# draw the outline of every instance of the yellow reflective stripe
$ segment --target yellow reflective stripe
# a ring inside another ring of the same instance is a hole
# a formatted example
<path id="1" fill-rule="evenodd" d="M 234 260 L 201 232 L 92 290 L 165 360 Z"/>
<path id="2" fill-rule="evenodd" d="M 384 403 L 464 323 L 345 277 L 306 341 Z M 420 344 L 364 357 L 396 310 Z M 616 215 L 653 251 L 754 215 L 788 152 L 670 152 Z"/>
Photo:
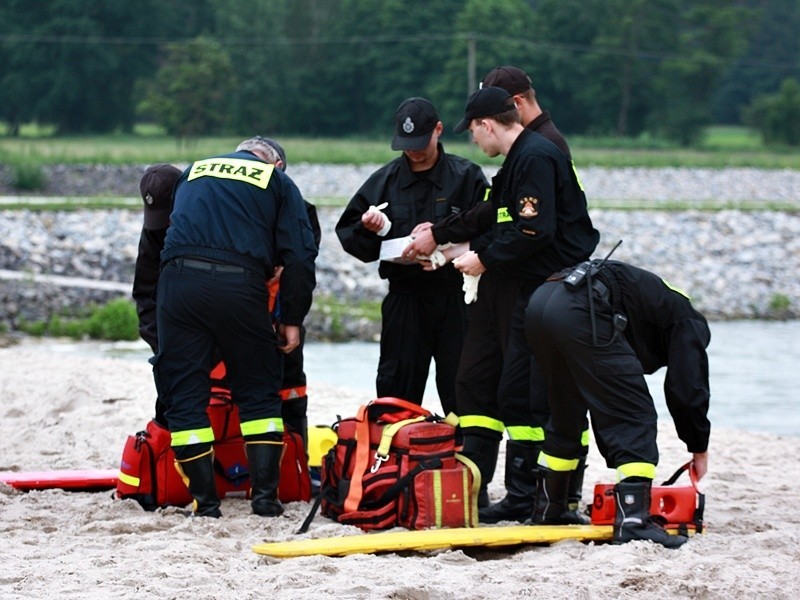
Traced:
<path id="1" fill-rule="evenodd" d="M 517 426 L 509 426 L 506 430 L 508 433 L 509 439 L 516 441 L 527 441 L 540 442 L 545 440 L 545 433 L 543 427 Z"/>
<path id="2" fill-rule="evenodd" d="M 618 466 L 616 470 L 617 476 L 617 480 L 620 481 L 629 477 L 643 477 L 651 480 L 655 478 L 656 470 L 656 465 L 649 463 L 628 463 L 623 465 Z"/>
<path id="3" fill-rule="evenodd" d="M 577 469 L 579 463 L 579 459 L 563 459 L 546 454 L 544 451 L 540 451 L 537 463 L 541 466 L 546 467 L 553 471 L 565 472 L 568 471 L 573 471 Z"/>
<path id="4" fill-rule="evenodd" d="M 585 447 L 589 447 L 589 431 L 588 429 L 583 431 L 581 438 L 581 445 Z"/>
<path id="5" fill-rule="evenodd" d="M 123 483 L 137 488 L 140 484 L 140 478 L 132 476 L 127 474 L 120 470 L 118 477 L 119 480 Z"/>
<path id="6" fill-rule="evenodd" d="M 574 174 L 576 178 L 577 183 L 581 191 L 585 191 L 581 180 L 574 163 L 574 160 L 571 160 L 571 166 Z"/>
<path id="7" fill-rule="evenodd" d="M 500 421 L 484 415 L 467 415 L 460 417 L 460 425 L 462 428 L 473 427 L 478 427 L 488 429 L 502 434 L 505 428 L 503 423 Z"/>
<path id="8" fill-rule="evenodd" d="M 283 419 L 279 417 L 262 419 L 250 421 L 245 421 L 241 422 L 241 431 L 243 436 L 249 436 L 267 433 L 282 433 L 284 429 Z"/>
<path id="9" fill-rule="evenodd" d="M 210 443 L 214 442 L 214 435 L 212 427 L 202 428 L 203 429 L 178 431 L 171 432 L 171 447 L 184 446 L 201 443 Z"/>
<path id="10" fill-rule="evenodd" d="M 513 221 L 512 217 L 509 215 L 507 207 L 502 207 L 497 209 L 497 223 L 509 222 Z"/>
<path id="11" fill-rule="evenodd" d="M 473 481 L 471 494 L 464 498 L 471 498 L 469 509 L 470 518 L 468 522 L 467 526 L 472 527 L 479 527 L 478 498 L 481 485 L 481 474 L 479 469 L 475 463 L 470 459 L 462 454 L 456 453 L 455 458 L 469 469 L 472 475 Z M 466 475 L 465 485 L 467 485 L 469 477 Z"/>
<path id="12" fill-rule="evenodd" d="M 438 469 L 433 471 L 434 479 L 433 483 L 435 520 L 436 528 L 441 528 L 442 524 L 442 494 L 441 471 Z"/>
<path id="13" fill-rule="evenodd" d="M 188 182 L 201 177 L 211 177 L 241 181 L 258 187 L 265 190 L 274 170 L 274 165 L 262 163 L 257 161 L 229 158 L 210 158 L 197 161 L 192 165 L 187 178 Z"/>
<path id="14" fill-rule="evenodd" d="M 483 201 L 485 202 L 490 200 L 491 196 L 491 188 L 486 188 L 484 195 Z"/>
<path id="15" fill-rule="evenodd" d="M 685 291 L 678 287 L 671 284 L 662 278 L 662 282 L 666 285 L 665 286 L 688 299 L 691 300 L 691 298 Z"/>
<path id="16" fill-rule="evenodd" d="M 464 499 L 463 505 L 464 515 L 464 523 L 467 528 L 472 525 L 469 517 L 470 511 L 470 504 L 469 469 L 467 468 L 462 469 L 462 496 Z"/>

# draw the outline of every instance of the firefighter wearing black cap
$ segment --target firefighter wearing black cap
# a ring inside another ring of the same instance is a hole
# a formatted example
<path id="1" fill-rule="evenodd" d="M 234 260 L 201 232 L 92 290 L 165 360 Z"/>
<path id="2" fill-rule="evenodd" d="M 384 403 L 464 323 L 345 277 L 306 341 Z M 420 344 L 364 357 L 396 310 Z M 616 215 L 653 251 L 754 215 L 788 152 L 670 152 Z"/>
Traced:
<path id="1" fill-rule="evenodd" d="M 502 88 L 489 86 L 477 91 L 468 100 L 464 118 L 456 128 L 456 133 L 469 128 L 477 145 L 489 156 L 505 155 L 503 166 L 492 181 L 491 205 L 494 217 L 489 238 L 483 237 L 471 242 L 471 249 L 452 263 L 466 275 L 481 276 L 477 301 L 469 316 L 469 326 L 458 374 L 458 412 L 464 437 L 464 454 L 477 463 L 485 480 L 490 481 L 494 471 L 498 448 L 504 429 L 508 429 L 515 443 L 509 445 L 514 468 L 507 484 L 511 495 L 525 500 L 529 514 L 534 483 L 532 469 L 541 440 L 531 426 L 530 383 L 540 381 L 530 370 L 530 351 L 524 338 L 523 317 L 528 298 L 552 271 L 589 258 L 600 238 L 589 217 L 585 197 L 569 160 L 554 144 L 542 136 L 523 127 L 511 95 Z M 515 386 L 526 391 L 515 401 L 504 389 Z"/>
<path id="2" fill-rule="evenodd" d="M 499 405 L 501 424 L 491 420 L 486 423 L 493 427 L 504 426 L 507 434 L 504 483 L 507 496 L 489 507 L 486 495 L 481 497 L 480 522 L 494 523 L 505 520 L 525 521 L 531 513 L 536 481 L 537 458 L 544 436 L 544 428 L 548 415 L 544 390 L 534 381 L 532 387 L 523 375 L 515 378 L 513 388 L 505 381 L 499 390 L 510 324 L 506 319 L 498 317 L 499 346 L 502 352 L 487 352 L 481 358 L 480 372 L 486 375 L 477 391 L 471 381 L 460 393 L 481 395 L 485 404 Z M 542 135 L 558 147 L 571 162 L 571 153 L 567 142 L 553 121 L 549 112 L 540 106 L 530 76 L 524 71 L 514 66 L 499 66 L 488 72 L 481 82 L 480 87 L 500 87 L 509 93 L 525 128 Z M 469 211 L 452 216 L 437 224 L 414 230 L 414 240 L 405 251 L 427 254 L 439 245 L 473 239 L 475 248 L 481 248 L 480 236 L 491 229 L 495 216 L 491 202 L 482 202 Z M 498 300 L 506 299 L 513 303 L 517 294 L 505 286 L 496 291 L 497 282 L 491 274 L 487 274 L 480 283 L 481 291 L 475 302 L 481 307 L 494 304 L 498 314 L 513 312 L 496 306 Z M 493 442 L 486 442 L 482 453 L 486 458 L 486 472 L 494 473 L 498 449 Z M 574 476 L 569 500 L 577 513 L 582 495 L 582 478 Z M 469 363 L 462 372 L 469 379 L 475 371 L 475 358 L 468 354 Z M 529 358 L 523 350 L 508 357 L 509 361 L 525 361 Z M 505 413 L 505 406 L 521 407 L 530 402 L 530 411 L 515 409 Z M 581 475 L 585 467 L 584 458 L 578 471 Z M 474 309 L 474 305 L 467 308 L 467 318 Z M 469 420 L 480 415 L 467 415 Z M 461 386 L 457 381 L 457 396 Z"/>
<path id="3" fill-rule="evenodd" d="M 644 377 L 666 365 L 665 398 L 678 435 L 691 452 L 698 479 L 707 472 L 710 425 L 707 415 L 710 395 L 707 349 L 711 337 L 706 319 L 694 309 L 687 294 L 648 271 L 617 261 L 607 261 L 581 270 L 588 274 L 575 285 L 568 271 L 553 277 L 533 294 L 525 313 L 525 331 L 547 384 L 551 415 L 539 461 L 540 467 L 533 522 L 539 524 L 559 524 L 573 522 L 565 516 L 568 485 L 582 453 L 582 424 L 588 408 L 597 443 L 608 465 L 617 471 L 614 541 L 651 540 L 668 547 L 678 547 L 688 539 L 683 536 L 671 536 L 650 519 L 651 486 L 658 461 L 657 414 Z"/>
<path id="4" fill-rule="evenodd" d="M 426 221 L 437 222 L 452 214 L 467 210 L 485 197 L 487 182 L 480 167 L 466 159 L 445 153 L 439 140 L 443 127 L 434 106 L 425 98 L 413 97 L 401 103 L 395 114 L 395 132 L 391 147 L 404 153 L 371 175 L 350 201 L 337 224 L 336 232 L 346 252 L 365 262 L 379 260 L 382 241 L 407 237 L 417 224 Z M 383 302 L 380 354 L 376 383 L 377 395 L 403 398 L 421 404 L 431 360 L 435 360 L 437 388 L 444 413 L 455 411 L 454 395 L 455 373 L 461 351 L 464 327 L 464 307 L 461 275 L 451 266 L 427 273 L 417 261 L 395 262 L 381 260 L 379 268 L 380 277 L 389 281 L 389 291 Z"/>
<path id="5" fill-rule="evenodd" d="M 194 162 L 182 175 L 175 188 L 174 204 L 161 258 L 162 262 L 157 291 L 157 322 L 159 353 L 152 358 L 157 389 L 163 399 L 177 464 L 194 499 L 195 515 L 218 517 L 220 503 L 215 489 L 212 451 L 213 433 L 206 414 L 213 352 L 218 348 L 225 363 L 233 400 L 238 406 L 250 474 L 253 512 L 263 516 L 279 516 L 284 510 L 277 497 L 283 428 L 279 393 L 282 365 L 280 352 L 289 353 L 299 345 L 301 324 L 309 308 L 315 283 L 314 262 L 317 251 L 306 208 L 294 183 L 274 164 L 278 158 L 273 146 L 260 137 L 243 141 L 234 153 Z M 267 309 L 268 294 L 265 282 L 278 264 L 284 267 L 281 277 L 281 321 L 276 332 Z"/>

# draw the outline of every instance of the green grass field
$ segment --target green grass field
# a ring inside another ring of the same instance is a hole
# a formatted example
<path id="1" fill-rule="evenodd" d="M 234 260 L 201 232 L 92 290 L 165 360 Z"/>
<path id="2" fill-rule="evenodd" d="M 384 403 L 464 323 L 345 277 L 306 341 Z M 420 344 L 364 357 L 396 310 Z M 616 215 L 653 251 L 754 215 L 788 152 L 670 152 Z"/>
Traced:
<path id="1" fill-rule="evenodd" d="M 756 132 L 740 127 L 717 127 L 708 129 L 701 143 L 692 148 L 681 148 L 659 140 L 568 137 L 576 164 L 580 166 L 622 167 L 697 167 L 722 168 L 731 166 L 773 169 L 800 169 L 800 154 L 797 150 L 765 148 Z M 50 137 L 45 129 L 23 128 L 19 138 L 0 137 L 0 163 L 15 164 L 151 164 L 157 162 L 184 164 L 200 158 L 231 151 L 244 138 L 235 136 L 198 138 L 181 144 L 148 128 L 139 128 L 135 134 L 98 136 Z M 388 139 L 346 139 L 298 138 L 277 136 L 286 149 L 290 163 L 365 164 L 381 164 L 397 156 L 397 152 L 391 150 Z M 500 164 L 503 158 L 488 159 L 475 145 L 468 143 L 466 136 L 451 137 L 443 139 L 447 151 L 467 157 L 483 165 Z"/>

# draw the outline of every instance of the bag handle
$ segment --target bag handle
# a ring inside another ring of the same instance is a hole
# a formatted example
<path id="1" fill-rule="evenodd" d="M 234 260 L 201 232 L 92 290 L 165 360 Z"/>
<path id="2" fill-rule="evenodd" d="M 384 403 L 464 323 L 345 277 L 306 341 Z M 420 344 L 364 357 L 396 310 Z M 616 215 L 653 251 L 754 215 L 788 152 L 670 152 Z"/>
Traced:
<path id="1" fill-rule="evenodd" d="M 409 401 L 393 397 L 381 397 L 371 401 L 366 405 L 368 410 L 372 408 L 394 408 L 399 410 L 392 412 L 386 412 L 381 415 L 381 420 L 388 422 L 395 422 L 399 420 L 416 416 L 420 416 L 429 417 L 433 416 L 431 412 L 419 405 Z"/>
<path id="2" fill-rule="evenodd" d="M 374 455 L 375 461 L 370 469 L 370 473 L 375 473 L 379 468 L 382 463 L 387 461 L 389 457 L 389 452 L 394 435 L 403 427 L 410 424 L 425 421 L 427 417 L 421 416 L 404 420 L 384 426 L 378 448 Z"/>
<path id="3" fill-rule="evenodd" d="M 661 484 L 664 486 L 668 486 L 673 485 L 684 471 L 688 471 L 689 473 L 690 481 L 695 490 L 699 493 L 699 486 L 696 469 L 693 461 L 689 461 L 677 469 L 675 473 L 668 479 Z"/>

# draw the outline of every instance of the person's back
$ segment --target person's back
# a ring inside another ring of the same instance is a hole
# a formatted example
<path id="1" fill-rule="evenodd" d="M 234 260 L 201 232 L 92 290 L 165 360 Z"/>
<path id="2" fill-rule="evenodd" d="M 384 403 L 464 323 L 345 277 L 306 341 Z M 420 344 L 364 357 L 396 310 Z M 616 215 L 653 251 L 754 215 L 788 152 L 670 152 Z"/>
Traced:
<path id="1" fill-rule="evenodd" d="M 233 401 L 238 405 L 242 434 L 245 440 L 252 491 L 251 505 L 255 514 L 274 517 L 283 513 L 277 494 L 283 426 L 279 393 L 283 366 L 280 352 L 289 353 L 300 345 L 302 322 L 310 306 L 315 281 L 314 262 L 317 251 L 306 208 L 294 183 L 275 166 L 277 152 L 263 137 L 243 141 L 234 153 L 195 162 L 184 172 L 175 189 L 171 223 L 166 236 L 157 295 L 157 323 L 160 352 L 152 359 L 156 384 L 167 405 L 166 415 L 177 466 L 186 480 L 195 502 L 195 515 L 220 517 L 218 497 L 215 490 L 211 446 L 214 438 L 205 409 L 214 354 L 218 348 L 225 363 Z M 269 294 L 265 283 L 276 265 L 281 265 L 281 322 L 275 328 L 268 310 Z"/>
<path id="2" fill-rule="evenodd" d="M 691 306 L 688 296 L 653 273 L 622 262 L 596 260 L 583 272 L 588 274 L 578 286 L 570 282 L 571 269 L 553 276 L 532 295 L 525 316 L 526 334 L 547 384 L 547 395 L 551 415 L 539 461 L 539 477 L 533 520 L 536 524 L 561 524 L 573 522 L 567 507 L 567 491 L 582 454 L 583 423 L 588 409 L 598 446 L 609 467 L 617 471 L 617 517 L 613 528 L 616 543 L 645 538 L 671 548 L 687 542 L 684 536 L 668 536 L 649 516 L 650 491 L 659 457 L 656 440 L 658 416 L 644 375 L 667 365 L 664 389 L 669 410 L 680 438 L 692 454 L 698 479 L 706 473 L 710 426 L 707 416 L 710 394 L 706 348 L 711 338 L 706 319 Z"/>

